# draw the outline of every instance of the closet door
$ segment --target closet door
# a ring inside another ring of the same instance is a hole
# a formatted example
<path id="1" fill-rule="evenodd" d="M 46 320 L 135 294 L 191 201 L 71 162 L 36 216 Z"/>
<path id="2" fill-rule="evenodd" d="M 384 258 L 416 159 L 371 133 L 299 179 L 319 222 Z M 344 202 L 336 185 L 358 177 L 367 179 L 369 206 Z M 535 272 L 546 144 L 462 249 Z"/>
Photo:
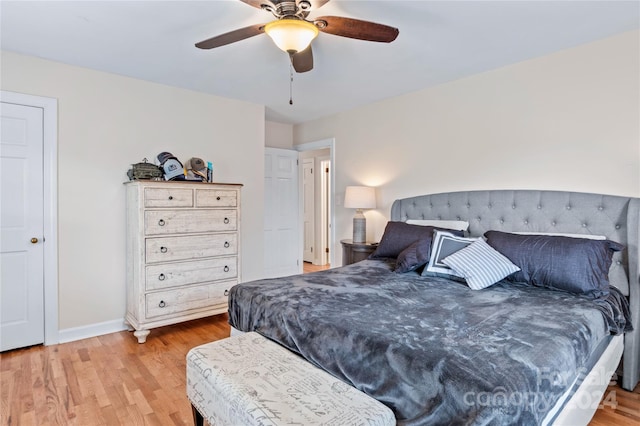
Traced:
<path id="1" fill-rule="evenodd" d="M 0 269 L 2 273 L 0 281 L 0 351 L 44 343 L 44 263 L 43 162 L 43 108 L 1 102 L 0 166 L 2 187 L 1 192 L 2 198 L 0 216 Z"/>

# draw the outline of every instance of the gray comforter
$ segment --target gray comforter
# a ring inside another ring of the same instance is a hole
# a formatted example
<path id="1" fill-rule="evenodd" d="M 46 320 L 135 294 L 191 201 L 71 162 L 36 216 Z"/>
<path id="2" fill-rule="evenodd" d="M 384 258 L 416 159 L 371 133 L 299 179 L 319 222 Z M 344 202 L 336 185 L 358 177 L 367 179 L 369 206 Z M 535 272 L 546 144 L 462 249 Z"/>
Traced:
<path id="1" fill-rule="evenodd" d="M 594 301 L 568 293 L 504 282 L 480 291 L 472 291 L 464 284 L 440 278 L 426 278 L 414 273 L 398 274 L 391 272 L 392 262 L 369 260 L 348 266 L 316 273 L 239 284 L 230 291 L 229 323 L 240 331 L 256 331 L 298 353 L 306 359 L 392 408 L 400 425 L 473 425 L 540 424 L 554 404 L 584 371 L 590 356 L 610 334 L 625 331 L 629 317 L 624 298 L 614 289 L 607 300 Z"/>

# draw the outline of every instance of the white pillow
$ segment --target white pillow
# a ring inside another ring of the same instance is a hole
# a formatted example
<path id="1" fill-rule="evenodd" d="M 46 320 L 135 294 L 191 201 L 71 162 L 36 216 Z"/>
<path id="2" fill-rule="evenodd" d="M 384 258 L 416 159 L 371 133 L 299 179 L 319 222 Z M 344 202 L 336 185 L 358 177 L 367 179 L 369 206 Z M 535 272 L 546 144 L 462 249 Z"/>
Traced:
<path id="1" fill-rule="evenodd" d="M 436 230 L 433 237 L 430 258 L 422 273 L 422 276 L 434 275 L 439 276 L 465 278 L 456 272 L 441 260 L 466 247 L 472 243 L 483 238 L 468 238 L 456 236 L 449 232 Z"/>
<path id="2" fill-rule="evenodd" d="M 465 279 L 469 287 L 474 290 L 480 290 L 488 287 L 496 283 L 511 274 L 521 270 L 519 267 L 513 264 L 510 260 L 493 248 L 486 242 L 482 238 L 462 249 L 443 259 L 442 262 L 452 268 L 454 271 Z"/>
<path id="3" fill-rule="evenodd" d="M 410 219 L 405 222 L 408 224 L 424 226 L 430 226 L 438 228 L 458 230 L 461 231 L 466 231 L 469 226 L 469 222 L 465 221 L 453 220 L 418 220 Z"/>

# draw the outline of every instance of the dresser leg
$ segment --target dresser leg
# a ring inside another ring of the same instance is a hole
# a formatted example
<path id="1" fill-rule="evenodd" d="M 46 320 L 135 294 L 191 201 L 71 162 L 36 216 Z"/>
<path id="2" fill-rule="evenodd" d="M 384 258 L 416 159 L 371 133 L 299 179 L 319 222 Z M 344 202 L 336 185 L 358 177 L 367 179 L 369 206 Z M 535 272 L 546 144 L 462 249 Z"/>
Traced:
<path id="1" fill-rule="evenodd" d="M 146 342 L 146 339 L 150 332 L 150 330 L 140 329 L 141 330 L 137 330 L 133 333 L 135 337 L 137 337 L 139 343 L 141 344 Z"/>

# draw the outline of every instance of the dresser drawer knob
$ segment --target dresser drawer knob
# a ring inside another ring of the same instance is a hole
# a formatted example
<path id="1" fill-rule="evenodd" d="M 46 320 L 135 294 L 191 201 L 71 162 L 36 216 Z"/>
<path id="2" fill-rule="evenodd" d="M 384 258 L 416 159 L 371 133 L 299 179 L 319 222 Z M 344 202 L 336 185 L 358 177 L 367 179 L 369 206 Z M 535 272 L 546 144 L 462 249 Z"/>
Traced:
<path id="1" fill-rule="evenodd" d="M 168 198 L 169 200 L 173 200 L 173 196 L 170 195 Z"/>
<path id="2" fill-rule="evenodd" d="M 163 226 L 165 225 L 165 221 L 162 219 L 160 219 L 158 223 L 159 226 Z"/>
<path id="3" fill-rule="evenodd" d="M 224 294 L 224 296 L 228 296 L 229 294 L 229 290 L 225 289 Z"/>
<path id="4" fill-rule="evenodd" d="M 223 223 L 224 221 L 224 224 L 229 224 L 230 221 L 228 217 L 227 219 L 225 216 Z"/>
<path id="5" fill-rule="evenodd" d="M 225 273 L 226 272 L 229 272 L 229 268 L 226 264 L 223 269 Z"/>
<path id="6" fill-rule="evenodd" d="M 219 197 L 218 195 L 216 198 L 217 201 L 220 201 L 221 199 L 220 195 Z"/>
<path id="7" fill-rule="evenodd" d="M 225 241 L 224 246 L 225 248 L 229 248 L 230 247 L 230 243 L 227 241 Z"/>
<path id="8" fill-rule="evenodd" d="M 160 252 L 163 253 L 167 253 L 167 247 L 160 247 Z"/>
<path id="9" fill-rule="evenodd" d="M 166 277 L 165 274 L 161 273 L 158 277 L 158 280 L 163 281 L 167 278 Z"/>
<path id="10" fill-rule="evenodd" d="M 161 308 L 162 308 L 166 307 L 166 303 L 162 300 L 161 300 L 158 306 Z"/>

